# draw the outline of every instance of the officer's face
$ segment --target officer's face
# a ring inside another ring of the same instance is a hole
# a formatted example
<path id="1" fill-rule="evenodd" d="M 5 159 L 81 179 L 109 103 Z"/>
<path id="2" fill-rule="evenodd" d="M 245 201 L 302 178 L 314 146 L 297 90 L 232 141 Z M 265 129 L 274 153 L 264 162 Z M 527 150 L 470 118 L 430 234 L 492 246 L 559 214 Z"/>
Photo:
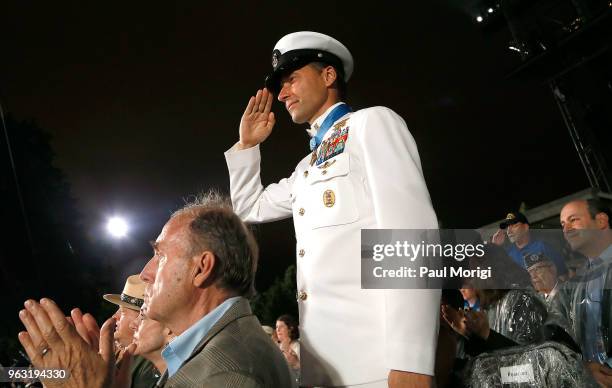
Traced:
<path id="1" fill-rule="evenodd" d="M 281 89 L 278 96 L 278 100 L 284 103 L 287 110 L 292 118 L 293 122 L 300 124 L 305 122 L 312 123 L 317 117 L 323 113 L 326 108 L 325 104 L 327 101 L 328 95 L 325 72 L 310 64 L 292 72 L 281 79 Z"/>

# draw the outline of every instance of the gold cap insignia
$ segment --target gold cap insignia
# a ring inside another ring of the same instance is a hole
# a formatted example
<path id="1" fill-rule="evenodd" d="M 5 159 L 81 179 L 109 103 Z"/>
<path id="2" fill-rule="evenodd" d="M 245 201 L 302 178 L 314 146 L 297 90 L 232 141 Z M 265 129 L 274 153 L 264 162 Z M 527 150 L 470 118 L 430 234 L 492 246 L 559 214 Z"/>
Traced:
<path id="1" fill-rule="evenodd" d="M 280 52 L 277 50 L 275 50 L 272 55 L 272 63 L 273 69 L 277 69 L 276 68 L 278 65 L 278 59 Z"/>

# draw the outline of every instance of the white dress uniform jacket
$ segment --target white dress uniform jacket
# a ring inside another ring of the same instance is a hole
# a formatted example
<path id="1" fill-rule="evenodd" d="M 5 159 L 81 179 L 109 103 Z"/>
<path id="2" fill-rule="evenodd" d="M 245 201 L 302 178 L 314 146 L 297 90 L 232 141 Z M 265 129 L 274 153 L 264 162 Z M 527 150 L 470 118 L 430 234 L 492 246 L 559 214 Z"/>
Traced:
<path id="1" fill-rule="evenodd" d="M 242 150 L 233 147 L 225 153 L 230 176 L 231 196 L 235 212 L 246 222 L 259 223 L 293 217 L 297 243 L 297 279 L 301 351 L 302 385 L 311 386 L 353 385 L 386 379 L 390 369 L 433 375 L 439 320 L 440 290 L 361 290 L 360 252 L 361 228 L 436 229 L 437 221 L 426 186 L 415 142 L 402 118 L 386 107 L 373 107 L 348 114 L 335 122 L 349 133 L 343 152 L 318 165 L 311 165 L 310 154 L 301 160 L 290 177 L 263 188 L 260 178 L 260 146 Z M 320 124 L 337 104 L 328 109 L 314 124 Z M 323 141 L 337 133 L 333 126 L 324 136 Z"/>

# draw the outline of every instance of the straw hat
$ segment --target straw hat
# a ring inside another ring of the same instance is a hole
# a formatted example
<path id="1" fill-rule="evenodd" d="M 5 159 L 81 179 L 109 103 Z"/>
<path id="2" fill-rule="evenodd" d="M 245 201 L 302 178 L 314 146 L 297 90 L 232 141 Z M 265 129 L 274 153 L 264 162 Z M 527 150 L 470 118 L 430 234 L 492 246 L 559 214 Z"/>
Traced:
<path id="1" fill-rule="evenodd" d="M 139 311 L 144 302 L 145 284 L 139 277 L 139 275 L 132 275 L 128 277 L 123 290 L 121 294 L 107 294 L 103 295 L 104 299 L 114 304 L 134 310 Z"/>

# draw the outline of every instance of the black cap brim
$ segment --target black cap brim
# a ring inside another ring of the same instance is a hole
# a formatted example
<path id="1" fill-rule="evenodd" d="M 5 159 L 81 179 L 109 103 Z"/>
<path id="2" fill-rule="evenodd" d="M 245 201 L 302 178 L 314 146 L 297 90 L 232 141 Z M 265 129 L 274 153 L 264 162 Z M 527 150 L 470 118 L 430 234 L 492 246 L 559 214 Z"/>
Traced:
<path id="1" fill-rule="evenodd" d="M 313 61 L 303 58 L 292 62 L 282 66 L 277 67 L 277 69 L 270 73 L 266 76 L 265 83 L 265 87 L 276 96 L 280 91 L 280 83 L 283 76 L 293 71 L 302 68 Z"/>
<path id="2" fill-rule="evenodd" d="M 299 69 L 312 62 L 322 62 L 334 66 L 340 77 L 344 78 L 344 69 L 341 60 L 335 55 L 322 50 L 306 49 L 290 50 L 277 58 L 277 64 L 272 72 L 265 78 L 265 87 L 277 96 L 280 91 L 280 81 L 283 76 L 295 70 Z"/>
<path id="3" fill-rule="evenodd" d="M 508 221 L 501 222 L 499 225 L 500 229 L 505 229 L 510 225 L 511 225 L 515 224 L 519 222 L 518 220 L 506 220 Z"/>

